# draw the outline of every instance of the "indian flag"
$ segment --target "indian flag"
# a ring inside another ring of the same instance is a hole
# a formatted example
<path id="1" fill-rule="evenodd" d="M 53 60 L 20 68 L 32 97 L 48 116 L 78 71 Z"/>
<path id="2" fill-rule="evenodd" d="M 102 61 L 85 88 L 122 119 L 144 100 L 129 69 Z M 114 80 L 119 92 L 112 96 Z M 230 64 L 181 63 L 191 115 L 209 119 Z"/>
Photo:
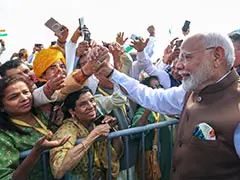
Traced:
<path id="1" fill-rule="evenodd" d="M 0 37 L 5 36 L 9 35 L 7 34 L 5 29 L 0 29 Z"/>

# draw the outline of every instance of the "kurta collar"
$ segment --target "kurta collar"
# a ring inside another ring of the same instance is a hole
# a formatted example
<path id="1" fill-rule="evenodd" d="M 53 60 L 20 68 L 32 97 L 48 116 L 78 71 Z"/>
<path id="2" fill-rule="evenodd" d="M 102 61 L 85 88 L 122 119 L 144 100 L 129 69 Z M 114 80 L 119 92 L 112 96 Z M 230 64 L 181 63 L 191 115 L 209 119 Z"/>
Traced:
<path id="1" fill-rule="evenodd" d="M 236 69 L 232 69 L 230 72 L 225 75 L 225 77 L 221 78 L 217 83 L 210 85 L 205 88 L 200 92 L 201 94 L 208 93 L 212 93 L 220 91 L 228 87 L 239 78 L 239 76 L 235 70 Z"/>

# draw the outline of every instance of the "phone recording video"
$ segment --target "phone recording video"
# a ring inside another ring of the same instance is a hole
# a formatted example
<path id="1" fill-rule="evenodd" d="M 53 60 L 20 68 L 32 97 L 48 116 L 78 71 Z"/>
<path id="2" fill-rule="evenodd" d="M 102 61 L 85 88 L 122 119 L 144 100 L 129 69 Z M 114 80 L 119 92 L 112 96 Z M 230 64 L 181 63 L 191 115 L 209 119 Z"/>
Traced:
<path id="1" fill-rule="evenodd" d="M 139 40 L 139 37 L 134 34 L 132 34 L 130 38 L 135 41 Z"/>
<path id="2" fill-rule="evenodd" d="M 84 35 L 84 40 L 90 43 L 89 44 L 91 43 L 91 34 L 89 30 L 85 24 L 81 27 L 83 28 L 81 29 Z"/>
<path id="3" fill-rule="evenodd" d="M 43 46 L 42 44 L 34 44 L 36 45 L 34 46 L 39 48 Z"/>
<path id="4" fill-rule="evenodd" d="M 79 30 L 83 30 L 82 29 L 84 25 L 84 18 L 82 17 L 83 18 L 79 18 Z"/>
<path id="5" fill-rule="evenodd" d="M 45 27 L 46 26 L 54 32 L 60 34 L 63 32 L 63 26 L 53 18 L 51 18 L 45 23 Z"/>
<path id="6" fill-rule="evenodd" d="M 187 32 L 189 30 L 190 26 L 190 21 L 186 20 L 184 23 L 183 28 L 182 26 L 182 31 L 185 32 Z"/>
<path id="7" fill-rule="evenodd" d="M 108 47 L 112 44 L 110 43 L 109 43 L 102 41 L 103 46 L 107 48 L 110 48 Z"/>
<path id="8" fill-rule="evenodd" d="M 84 33 L 84 40 L 90 43 L 91 43 L 91 35 L 88 31 L 88 33 Z"/>

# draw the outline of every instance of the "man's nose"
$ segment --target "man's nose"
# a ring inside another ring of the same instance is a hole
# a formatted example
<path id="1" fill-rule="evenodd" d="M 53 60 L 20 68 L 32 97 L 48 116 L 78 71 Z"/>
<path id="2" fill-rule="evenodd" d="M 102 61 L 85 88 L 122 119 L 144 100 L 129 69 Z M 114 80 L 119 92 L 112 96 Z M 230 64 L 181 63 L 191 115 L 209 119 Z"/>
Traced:
<path id="1" fill-rule="evenodd" d="M 178 60 L 175 65 L 175 67 L 178 71 L 184 69 L 184 65 L 183 61 Z"/>

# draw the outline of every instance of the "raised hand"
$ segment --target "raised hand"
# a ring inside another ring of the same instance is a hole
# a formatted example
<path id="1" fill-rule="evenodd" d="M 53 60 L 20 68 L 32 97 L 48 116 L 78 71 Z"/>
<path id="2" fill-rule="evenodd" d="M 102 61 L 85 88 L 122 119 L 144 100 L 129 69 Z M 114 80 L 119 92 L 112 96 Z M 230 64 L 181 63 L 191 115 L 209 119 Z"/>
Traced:
<path id="1" fill-rule="evenodd" d="M 110 60 L 110 56 L 108 52 L 109 52 L 107 48 L 98 45 L 89 51 L 87 56 L 88 60 L 87 64 L 86 64 L 82 67 L 82 71 L 88 76 L 89 76 L 96 72 L 100 67 L 104 61 L 108 61 Z"/>
<path id="2" fill-rule="evenodd" d="M 109 45 L 109 52 L 114 56 L 119 56 L 123 54 L 125 50 L 124 49 L 124 48 L 121 44 L 116 42 L 117 43 L 113 43 Z"/>
<path id="3" fill-rule="evenodd" d="M 121 45 L 118 43 L 113 43 L 109 45 L 109 52 L 112 54 L 114 62 L 114 67 L 118 70 L 120 70 L 122 65 L 121 58 L 120 59 L 121 55 L 125 52 L 125 50 L 122 45 Z"/>
<path id="4" fill-rule="evenodd" d="M 58 42 L 63 43 L 65 43 L 67 39 L 69 32 L 68 28 L 64 26 L 62 27 L 63 29 L 64 30 L 60 33 L 55 33 L 55 34 L 58 38 Z"/>
<path id="5" fill-rule="evenodd" d="M 89 50 L 89 46 L 90 47 L 88 42 L 87 41 L 84 41 L 80 42 L 76 50 L 76 56 L 79 57 Z"/>
<path id="6" fill-rule="evenodd" d="M 79 38 L 79 37 L 83 35 L 82 31 L 78 28 L 80 27 L 78 27 L 73 34 L 71 38 L 71 42 L 76 43 L 77 43 L 77 42 Z M 66 42 L 66 39 L 65 40 Z"/>
<path id="7" fill-rule="evenodd" d="M 175 45 L 175 41 L 179 39 L 180 38 L 176 37 L 170 41 L 171 48 L 173 49 Z"/>
<path id="8" fill-rule="evenodd" d="M 54 91 L 57 90 L 58 90 L 64 87 L 65 86 L 64 81 L 66 77 L 65 75 L 61 75 L 61 70 L 59 70 L 61 69 L 57 70 L 56 75 L 55 77 L 47 82 L 48 86 L 48 88 L 49 88 Z"/>
<path id="9" fill-rule="evenodd" d="M 175 41 L 179 38 L 177 37 L 172 40 L 171 41 L 169 45 L 165 48 L 163 58 L 164 63 L 169 64 L 173 63 L 172 62 L 175 58 L 178 52 L 178 51 L 173 52 L 173 48 L 175 47 L 175 44 L 176 46 Z"/>
<path id="10" fill-rule="evenodd" d="M 145 42 L 143 39 L 143 38 L 138 39 L 140 40 L 134 41 L 136 40 L 131 41 L 132 45 L 138 52 L 142 52 L 147 45 L 149 40 L 148 38 Z"/>
<path id="11" fill-rule="evenodd" d="M 128 39 L 129 38 L 124 38 L 124 32 L 120 32 L 118 34 L 117 33 L 116 42 L 120 44 L 120 45 L 124 45 L 125 43 Z"/>

